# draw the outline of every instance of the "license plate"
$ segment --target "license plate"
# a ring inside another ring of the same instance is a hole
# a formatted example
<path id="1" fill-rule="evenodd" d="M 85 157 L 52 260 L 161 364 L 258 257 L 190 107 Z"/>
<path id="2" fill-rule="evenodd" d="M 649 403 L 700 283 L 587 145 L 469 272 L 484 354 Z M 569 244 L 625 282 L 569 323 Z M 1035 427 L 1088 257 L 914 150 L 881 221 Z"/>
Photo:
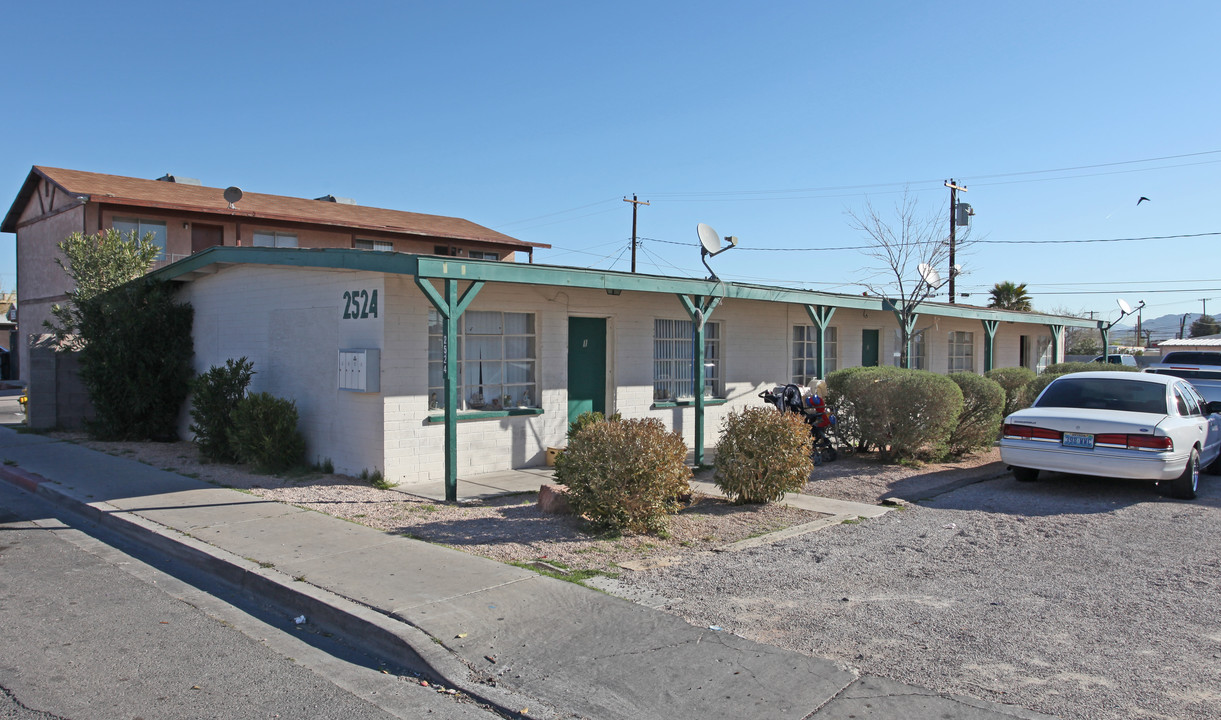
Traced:
<path id="1" fill-rule="evenodd" d="M 1090 449 L 1094 448 L 1094 436 L 1090 434 L 1073 433 L 1065 432 L 1062 436 L 1062 445 L 1066 447 L 1072 447 Z"/>

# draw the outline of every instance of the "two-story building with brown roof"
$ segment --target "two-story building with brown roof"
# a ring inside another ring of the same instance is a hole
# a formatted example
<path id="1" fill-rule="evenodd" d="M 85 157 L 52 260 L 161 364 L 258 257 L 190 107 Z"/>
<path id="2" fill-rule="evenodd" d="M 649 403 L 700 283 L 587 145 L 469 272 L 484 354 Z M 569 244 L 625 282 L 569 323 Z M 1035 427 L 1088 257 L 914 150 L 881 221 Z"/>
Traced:
<path id="1" fill-rule="evenodd" d="M 353 200 L 327 195 L 314 199 L 229 191 L 235 202 L 226 200 L 226 189 L 204 186 L 197 180 L 170 175 L 153 180 L 47 167 L 34 166 L 0 226 L 0 232 L 16 233 L 19 344 L 13 348 L 19 375 L 28 362 L 28 335 L 41 333 L 53 305 L 65 301 L 70 279 L 54 261 L 59 254 L 57 244 L 75 231 L 89 234 L 108 228 L 152 234 L 163 253 L 154 267 L 159 267 L 213 246 L 347 248 L 506 261 L 532 260 L 534 248 L 550 246 L 521 241 L 464 219 L 357 205 Z"/>

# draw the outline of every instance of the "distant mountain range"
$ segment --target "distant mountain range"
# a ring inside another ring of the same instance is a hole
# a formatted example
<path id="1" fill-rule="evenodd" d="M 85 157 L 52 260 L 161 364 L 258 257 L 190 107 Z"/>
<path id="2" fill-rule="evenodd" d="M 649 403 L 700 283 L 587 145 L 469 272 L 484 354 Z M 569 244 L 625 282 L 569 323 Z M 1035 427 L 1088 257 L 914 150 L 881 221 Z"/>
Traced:
<path id="1" fill-rule="evenodd" d="M 1202 315 L 1198 313 L 1188 313 L 1184 314 L 1169 314 L 1153 318 L 1143 319 L 1141 324 L 1142 334 L 1147 332 L 1154 342 L 1178 337 L 1181 326 L 1183 337 L 1189 337 L 1191 324 Z M 1135 330 L 1135 316 L 1129 316 L 1111 330 L 1112 339 L 1117 334 L 1132 334 Z"/>

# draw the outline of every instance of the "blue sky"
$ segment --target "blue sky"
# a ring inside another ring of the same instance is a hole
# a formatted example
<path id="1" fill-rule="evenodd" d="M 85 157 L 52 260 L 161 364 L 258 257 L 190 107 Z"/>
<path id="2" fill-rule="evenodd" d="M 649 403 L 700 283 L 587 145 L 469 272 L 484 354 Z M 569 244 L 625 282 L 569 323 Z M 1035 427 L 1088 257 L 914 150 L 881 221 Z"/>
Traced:
<path id="1" fill-rule="evenodd" d="M 1221 103 L 1215 90 L 1221 5 L 1215 2 L 992 3 L 818 2 L 787 3 L 663 2 L 645 6 L 547 2 L 353 3 L 15 3 L 6 9 L 0 80 L 6 109 L 0 119 L 0 192 L 6 209 L 34 164 L 151 178 L 170 173 L 199 178 L 207 185 L 294 196 L 341 195 L 367 205 L 463 217 L 521 239 L 551 244 L 535 262 L 628 270 L 632 193 L 652 204 L 639 210 L 640 272 L 702 278 L 695 226 L 700 221 L 741 239 L 741 247 L 710 260 L 721 278 L 856 293 L 878 264 L 858 250 L 825 249 L 865 244 L 848 219 L 868 202 L 887 213 L 906 187 L 927 214 L 948 212 L 948 177 L 968 186 L 977 244 L 960 254 L 959 302 L 986 304 L 987 289 L 999 281 L 1027 282 L 1037 310 L 1085 311 L 1117 317 L 1116 298 L 1147 302 L 1146 317 L 1221 309 L 1217 247 L 1221 234 Z M 0 235 L 0 285 L 15 284 L 14 235 Z"/>

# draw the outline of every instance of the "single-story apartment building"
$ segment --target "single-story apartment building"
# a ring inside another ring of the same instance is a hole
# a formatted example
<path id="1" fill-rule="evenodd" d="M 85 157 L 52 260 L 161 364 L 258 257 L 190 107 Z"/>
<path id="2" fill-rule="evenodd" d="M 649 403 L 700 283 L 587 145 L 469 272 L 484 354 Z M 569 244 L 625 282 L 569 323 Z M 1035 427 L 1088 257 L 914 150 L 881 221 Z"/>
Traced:
<path id="1" fill-rule="evenodd" d="M 1163 355 L 1172 351 L 1202 351 L 1217 352 L 1221 351 L 1221 334 L 1215 334 L 1194 337 L 1170 339 L 1161 342 L 1157 345 Z"/>
<path id="2" fill-rule="evenodd" d="M 245 355 L 257 371 L 250 388 L 295 400 L 312 461 L 331 460 L 337 471 L 380 470 L 389 482 L 410 484 L 444 479 L 452 500 L 459 477 L 542 464 L 548 447 L 563 445 L 570 420 L 587 410 L 658 419 L 682 435 L 698 461 L 715 442 L 723 416 L 731 410 L 758 404 L 760 391 L 788 381 L 806 385 L 840 367 L 898 363 L 899 321 L 891 300 L 730 282 L 393 252 L 371 253 L 358 250 L 215 246 L 170 264 L 153 275 L 180 284 L 179 296 L 195 308 L 194 343 L 197 372 Z M 911 356 L 913 366 L 939 372 L 981 372 L 1003 366 L 1040 367 L 1062 359 L 1065 326 L 1101 328 L 1097 320 L 928 302 L 917 307 Z"/>

